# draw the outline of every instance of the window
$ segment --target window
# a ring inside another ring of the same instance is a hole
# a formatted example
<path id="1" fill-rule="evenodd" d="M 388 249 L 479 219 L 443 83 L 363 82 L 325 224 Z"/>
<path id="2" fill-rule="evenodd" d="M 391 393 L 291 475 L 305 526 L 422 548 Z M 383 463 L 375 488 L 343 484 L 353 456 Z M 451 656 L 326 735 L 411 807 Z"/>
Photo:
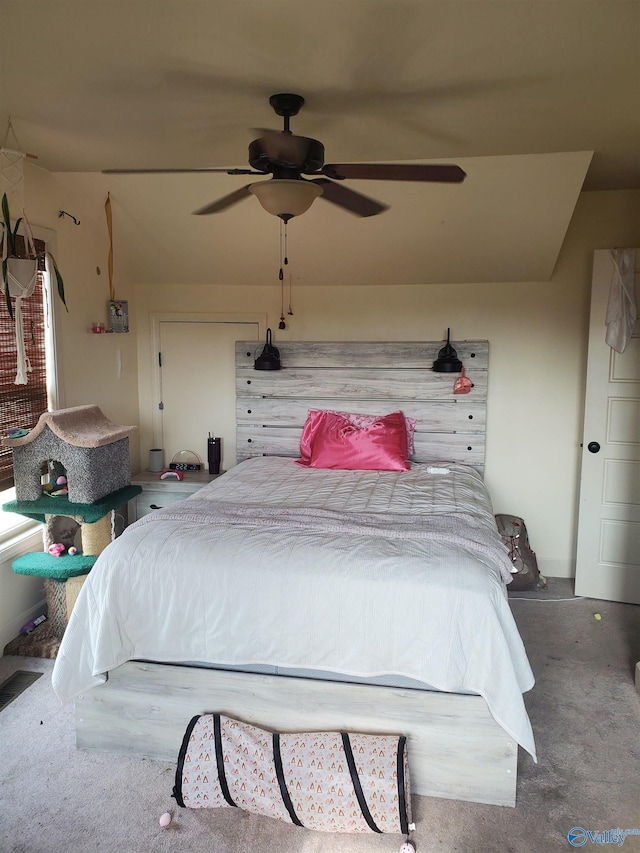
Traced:
<path id="1" fill-rule="evenodd" d="M 53 357 L 53 338 L 49 273 L 43 264 L 34 293 L 22 301 L 22 309 L 25 349 L 31 368 L 26 385 L 14 385 L 16 373 L 16 337 L 15 324 L 8 315 L 3 294 L 0 308 L 0 435 L 6 435 L 11 428 L 18 427 L 30 430 L 36 425 L 41 414 L 51 408 L 55 408 Z M 13 454 L 11 449 L 0 445 L 0 505 L 15 497 L 13 477 Z M 32 526 L 32 522 L 22 516 L 0 511 L 0 542 L 23 528 Z M 35 244 L 40 251 L 44 248 L 45 243 L 38 239 Z"/>

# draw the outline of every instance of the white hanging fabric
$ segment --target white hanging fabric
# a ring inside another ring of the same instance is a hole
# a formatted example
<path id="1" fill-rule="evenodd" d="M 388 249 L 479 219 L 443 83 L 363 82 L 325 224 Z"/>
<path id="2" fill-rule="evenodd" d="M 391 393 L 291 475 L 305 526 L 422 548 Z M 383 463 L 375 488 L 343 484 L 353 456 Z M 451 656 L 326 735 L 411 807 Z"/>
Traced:
<path id="1" fill-rule="evenodd" d="M 607 345 L 620 353 L 624 352 L 633 333 L 637 315 L 634 278 L 635 264 L 635 249 L 611 249 L 609 253 L 614 266 L 610 288 L 606 317 L 606 333 L 605 338 Z"/>
<path id="2" fill-rule="evenodd" d="M 15 385 L 28 384 L 27 373 L 33 371 L 30 362 L 25 350 L 24 339 L 24 330 L 21 304 L 22 298 L 16 298 L 14 309 L 16 333 L 17 367 L 16 377 L 14 381 Z"/>

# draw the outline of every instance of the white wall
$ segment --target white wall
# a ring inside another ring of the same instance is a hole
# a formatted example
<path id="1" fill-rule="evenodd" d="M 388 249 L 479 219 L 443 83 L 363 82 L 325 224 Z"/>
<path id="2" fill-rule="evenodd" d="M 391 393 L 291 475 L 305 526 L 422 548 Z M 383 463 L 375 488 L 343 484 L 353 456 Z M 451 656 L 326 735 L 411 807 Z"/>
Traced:
<path id="1" fill-rule="evenodd" d="M 26 537 L 21 537 L 19 542 L 4 547 L 0 559 L 0 653 L 7 643 L 18 635 L 21 627 L 45 611 L 45 596 L 42 578 L 20 575 L 13 572 L 11 568 L 11 561 L 26 551 L 42 549 L 42 531 L 40 525 L 33 533 Z"/>

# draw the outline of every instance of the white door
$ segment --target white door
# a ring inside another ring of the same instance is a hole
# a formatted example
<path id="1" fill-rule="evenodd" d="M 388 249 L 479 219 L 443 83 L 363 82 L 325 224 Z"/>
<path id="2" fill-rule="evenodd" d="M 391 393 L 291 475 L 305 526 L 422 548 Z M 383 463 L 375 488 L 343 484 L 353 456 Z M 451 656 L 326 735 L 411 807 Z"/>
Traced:
<path id="1" fill-rule="evenodd" d="M 260 331 L 258 322 L 179 321 L 160 320 L 157 337 L 160 356 L 161 442 L 167 467 L 175 454 L 186 449 L 198 454 L 207 470 L 207 439 L 210 434 L 221 438 L 221 469 L 228 470 L 236 461 L 235 354 L 235 340 L 260 340 Z"/>
<path id="2" fill-rule="evenodd" d="M 634 334 L 623 354 L 618 353 L 605 344 L 605 317 L 613 266 L 608 250 L 598 250 L 594 254 L 581 481 L 575 591 L 578 595 L 621 602 L 640 603 L 640 323 L 636 323 Z M 636 272 L 636 298 L 640 307 L 639 276 Z M 636 251 L 636 269 L 640 259 L 640 251 Z"/>

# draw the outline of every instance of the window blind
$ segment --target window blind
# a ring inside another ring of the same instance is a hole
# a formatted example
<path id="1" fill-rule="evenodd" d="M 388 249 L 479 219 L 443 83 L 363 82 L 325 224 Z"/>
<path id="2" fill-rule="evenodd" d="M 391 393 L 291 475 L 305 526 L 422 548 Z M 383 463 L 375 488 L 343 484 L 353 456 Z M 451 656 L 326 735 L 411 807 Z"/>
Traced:
<path id="1" fill-rule="evenodd" d="M 28 385 L 15 385 L 17 355 L 14 323 L 8 315 L 3 293 L 0 304 L 0 435 L 6 436 L 10 428 L 19 427 L 29 430 L 35 427 L 41 414 L 48 409 L 46 365 L 46 338 L 44 300 L 44 273 L 40 272 L 33 295 L 22 300 L 23 321 L 25 333 L 25 349 L 32 371 L 28 373 Z M 11 449 L 0 445 L 0 491 L 13 485 L 13 453 Z M 18 253 L 25 257 L 23 238 L 18 237 Z M 45 243 L 36 239 L 35 244 L 37 252 L 45 251 Z M 44 256 L 39 264 L 41 270 L 46 269 Z"/>

